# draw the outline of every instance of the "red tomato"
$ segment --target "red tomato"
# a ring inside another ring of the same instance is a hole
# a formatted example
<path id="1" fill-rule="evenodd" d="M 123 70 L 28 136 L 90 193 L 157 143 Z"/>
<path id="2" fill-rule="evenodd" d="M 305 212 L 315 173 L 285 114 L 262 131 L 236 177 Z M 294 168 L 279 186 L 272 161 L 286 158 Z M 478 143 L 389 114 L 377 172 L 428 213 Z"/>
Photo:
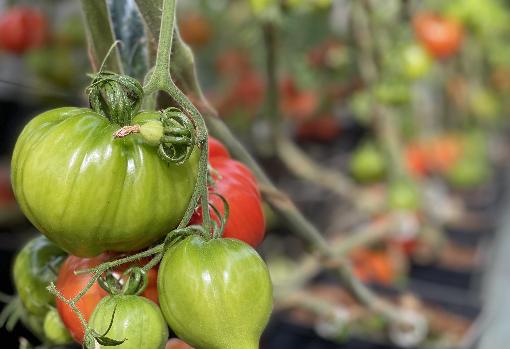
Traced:
<path id="1" fill-rule="evenodd" d="M 319 99 L 314 91 L 308 90 L 302 91 L 298 89 L 293 79 L 291 78 L 286 78 L 282 83 L 280 88 L 282 94 L 281 107 L 283 112 L 286 116 L 296 120 L 303 120 L 311 117 L 318 107 L 319 103 Z"/>
<path id="2" fill-rule="evenodd" d="M 212 136 L 209 136 L 208 141 L 209 155 L 209 159 L 213 158 L 218 157 L 230 158 L 230 155 L 228 151 L 224 145 Z"/>
<path id="3" fill-rule="evenodd" d="M 48 24 L 44 14 L 38 10 L 28 7 L 18 6 L 20 7 L 13 7 L 0 16 L 0 48 L 9 52 L 17 54 L 21 54 L 30 49 L 40 47 L 44 44 L 48 36 Z"/>
<path id="4" fill-rule="evenodd" d="M 92 275 L 88 274 L 75 275 L 73 271 L 92 268 L 113 258 L 115 255 L 106 253 L 92 258 L 81 258 L 74 256 L 69 256 L 63 264 L 59 272 L 56 284 L 57 289 L 68 299 L 75 297 L 85 286 L 89 281 Z M 84 337 L 84 330 L 78 318 L 74 313 L 69 306 L 57 298 L 56 303 L 58 311 L 62 320 L 75 341 L 81 343 Z M 96 282 L 89 290 L 76 304 L 86 320 L 88 321 L 97 304 L 107 295 L 107 292 Z M 158 304 L 157 283 L 157 269 L 151 269 L 148 274 L 148 284 L 146 289 L 142 295 Z M 119 271 L 120 273 L 128 267 L 124 266 Z"/>
<path id="5" fill-rule="evenodd" d="M 329 115 L 325 115 L 317 118 L 300 123 L 297 129 L 297 137 L 301 140 L 321 141 L 325 142 L 330 141 L 336 138 L 341 132 L 341 128 L 339 122 L 333 117 Z"/>
<path id="6" fill-rule="evenodd" d="M 167 343 L 165 349 L 194 349 L 194 348 L 188 345 L 188 344 L 181 340 L 176 338 L 171 338 Z"/>
<path id="7" fill-rule="evenodd" d="M 446 58 L 456 53 L 459 49 L 461 45 L 463 37 L 463 28 L 458 22 L 452 19 L 439 16 L 439 15 L 431 13 L 420 13 L 414 17 L 413 22 L 414 28 L 418 39 L 431 55 L 437 58 Z"/>
<path id="8" fill-rule="evenodd" d="M 414 176 L 419 178 L 425 176 L 427 172 L 428 167 L 427 160 L 427 155 L 426 150 L 422 144 L 418 143 L 412 143 L 407 146 L 405 150 L 405 154 L 407 167 L 410 173 Z"/>
<path id="9" fill-rule="evenodd" d="M 243 241 L 254 247 L 260 244 L 264 237 L 265 231 L 265 221 L 260 194 L 255 177 L 247 167 L 241 163 L 232 159 L 221 157 L 213 157 L 209 159 L 211 167 L 216 171 L 212 171 L 212 176 L 215 181 L 215 186 L 209 190 L 215 192 L 223 196 L 229 204 L 229 217 L 223 233 L 223 237 L 228 238 L 235 238 Z M 209 200 L 223 215 L 224 210 L 223 203 L 221 199 L 215 195 L 210 195 Z M 202 222 L 201 210 L 197 210 L 191 221 L 192 224 L 198 224 Z M 219 224 L 219 220 L 211 209 L 211 215 Z"/>
<path id="10" fill-rule="evenodd" d="M 232 49 L 222 53 L 216 60 L 216 68 L 221 75 L 228 76 L 235 76 L 243 73 L 247 71 L 252 70 L 252 66 L 249 55 L 245 52 L 238 49 Z"/>

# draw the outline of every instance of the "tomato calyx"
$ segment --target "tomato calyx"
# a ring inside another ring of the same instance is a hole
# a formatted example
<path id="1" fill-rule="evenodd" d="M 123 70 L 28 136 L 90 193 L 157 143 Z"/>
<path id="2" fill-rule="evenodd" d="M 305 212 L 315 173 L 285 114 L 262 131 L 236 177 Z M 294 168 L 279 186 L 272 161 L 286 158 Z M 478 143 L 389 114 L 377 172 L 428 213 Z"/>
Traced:
<path id="1" fill-rule="evenodd" d="M 131 125 L 133 117 L 140 109 L 144 94 L 141 84 L 135 79 L 125 75 L 121 75 L 107 71 L 91 75 L 92 81 L 85 91 L 89 97 L 89 102 L 90 106 L 93 110 L 109 119 L 113 123 L 123 126 Z"/>
<path id="2" fill-rule="evenodd" d="M 148 284 L 148 279 L 147 272 L 142 268 L 135 266 L 126 270 L 121 277 L 116 277 L 114 273 L 110 270 L 98 279 L 99 285 L 107 292 L 111 295 L 139 295 L 144 292 Z M 128 280 L 123 283 L 124 279 Z"/>

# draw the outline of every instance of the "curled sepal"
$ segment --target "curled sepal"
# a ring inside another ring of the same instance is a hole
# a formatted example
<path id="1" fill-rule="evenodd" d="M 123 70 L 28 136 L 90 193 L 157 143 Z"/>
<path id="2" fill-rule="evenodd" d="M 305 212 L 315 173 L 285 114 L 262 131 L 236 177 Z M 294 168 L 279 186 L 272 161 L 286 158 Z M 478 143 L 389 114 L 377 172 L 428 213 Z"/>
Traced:
<path id="1" fill-rule="evenodd" d="M 103 288 L 108 294 L 113 295 L 117 295 L 122 293 L 120 280 L 116 278 L 114 274 L 110 271 L 107 271 L 105 274 L 100 276 L 97 281 L 101 288 Z"/>
<path id="2" fill-rule="evenodd" d="M 224 209 L 223 210 L 223 215 L 218 208 L 211 203 L 209 205 L 219 220 L 219 225 L 213 222 L 213 238 L 220 238 L 223 236 L 223 232 L 225 228 L 229 215 L 229 205 L 226 199 L 220 194 L 216 192 L 211 192 L 210 195 L 214 195 L 218 197 L 222 201 Z"/>
<path id="3" fill-rule="evenodd" d="M 134 115 L 139 111 L 143 97 L 143 89 L 141 84 L 135 79 L 128 76 L 118 74 L 106 71 L 91 75 L 93 79 L 91 83 L 86 90 L 89 97 L 90 107 L 98 113 L 106 117 L 112 122 L 122 126 L 130 125 Z"/>
<path id="4" fill-rule="evenodd" d="M 124 274 L 128 278 L 122 290 L 122 295 L 139 295 L 144 292 L 147 286 L 148 282 L 148 277 L 146 272 L 142 268 L 138 267 L 130 267 Z"/>
<path id="5" fill-rule="evenodd" d="M 192 154 L 196 141 L 195 127 L 191 119 L 187 117 L 185 113 L 176 108 L 170 108 L 162 111 L 161 122 L 163 126 L 163 135 L 161 138 L 158 153 L 163 160 L 180 165 L 184 163 Z"/>
<path id="6" fill-rule="evenodd" d="M 83 345 L 85 349 L 96 349 L 96 342 L 102 346 L 118 346 L 125 342 L 126 339 L 121 340 L 117 340 L 107 337 L 107 336 L 113 325 L 116 311 L 116 307 L 115 305 L 110 322 L 110 323 L 106 331 L 102 335 L 90 327 L 86 329 L 84 341 Z"/>

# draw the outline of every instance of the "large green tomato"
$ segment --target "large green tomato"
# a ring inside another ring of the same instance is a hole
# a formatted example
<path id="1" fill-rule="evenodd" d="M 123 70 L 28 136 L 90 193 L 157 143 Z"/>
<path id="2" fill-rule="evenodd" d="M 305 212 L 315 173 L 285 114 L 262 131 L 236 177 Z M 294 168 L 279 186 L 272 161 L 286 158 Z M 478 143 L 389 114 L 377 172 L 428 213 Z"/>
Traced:
<path id="1" fill-rule="evenodd" d="M 21 301 L 29 314 L 41 317 L 45 315 L 49 309 L 49 305 L 55 303 L 54 296 L 48 292 L 46 288 L 51 282 L 56 280 L 58 271 L 67 254 L 53 243 L 43 236 L 39 236 L 26 244 L 16 257 L 14 262 L 13 271 L 14 284 Z"/>
<path id="2" fill-rule="evenodd" d="M 48 340 L 50 342 L 57 345 L 61 345 L 70 343 L 74 342 L 68 330 L 65 326 L 56 308 L 51 308 L 47 313 L 44 319 L 43 327 L 45 336 Z"/>
<path id="3" fill-rule="evenodd" d="M 242 241 L 234 239 L 218 239 L 206 240 L 200 236 L 190 236 L 168 249 L 161 263 L 158 275 L 158 290 L 161 309 L 166 320 L 174 332 L 182 339 L 192 346 L 198 349 L 258 349 L 260 337 L 269 319 L 272 308 L 272 285 L 266 265 L 254 249 Z"/>
<path id="4" fill-rule="evenodd" d="M 106 251 L 117 251 L 122 252 L 142 249 L 159 240 L 179 223 L 187 207 L 193 191 L 197 173 L 199 154 L 195 150 L 189 160 L 181 165 L 170 164 L 159 158 L 156 147 L 149 145 L 139 133 L 115 140 L 112 134 L 121 127 L 90 109 L 68 107 L 48 111 L 36 117 L 25 127 L 16 144 L 12 161 L 12 181 L 15 195 L 22 210 L 34 225 L 49 238 L 71 254 L 82 257 L 94 256 Z M 134 117 L 133 124 L 140 124 L 159 119 L 159 112 L 141 112 Z"/>
<path id="5" fill-rule="evenodd" d="M 113 316 L 112 326 L 106 335 L 109 338 L 120 341 L 124 340 L 123 344 L 114 347 L 121 349 L 164 349 L 168 336 L 168 329 L 164 318 L 156 304 L 146 298 L 133 295 L 118 295 L 106 297 L 98 304 L 91 317 L 89 323 L 90 327 L 100 334 L 104 334 L 108 330 Z M 96 348 L 111 348 L 106 346 L 96 345 Z"/>

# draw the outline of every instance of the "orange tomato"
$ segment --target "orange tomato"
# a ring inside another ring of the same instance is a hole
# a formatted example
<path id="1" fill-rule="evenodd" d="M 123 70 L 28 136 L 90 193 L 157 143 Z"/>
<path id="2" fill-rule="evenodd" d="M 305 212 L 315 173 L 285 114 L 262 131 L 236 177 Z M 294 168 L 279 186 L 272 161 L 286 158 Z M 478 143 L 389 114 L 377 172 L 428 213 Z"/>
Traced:
<path id="1" fill-rule="evenodd" d="M 413 20 L 413 24 L 416 35 L 419 41 L 432 56 L 438 58 L 446 58 L 458 52 L 464 36 L 463 27 L 456 21 L 454 19 L 443 17 L 437 14 L 427 12 L 423 12 L 416 15 Z"/>

